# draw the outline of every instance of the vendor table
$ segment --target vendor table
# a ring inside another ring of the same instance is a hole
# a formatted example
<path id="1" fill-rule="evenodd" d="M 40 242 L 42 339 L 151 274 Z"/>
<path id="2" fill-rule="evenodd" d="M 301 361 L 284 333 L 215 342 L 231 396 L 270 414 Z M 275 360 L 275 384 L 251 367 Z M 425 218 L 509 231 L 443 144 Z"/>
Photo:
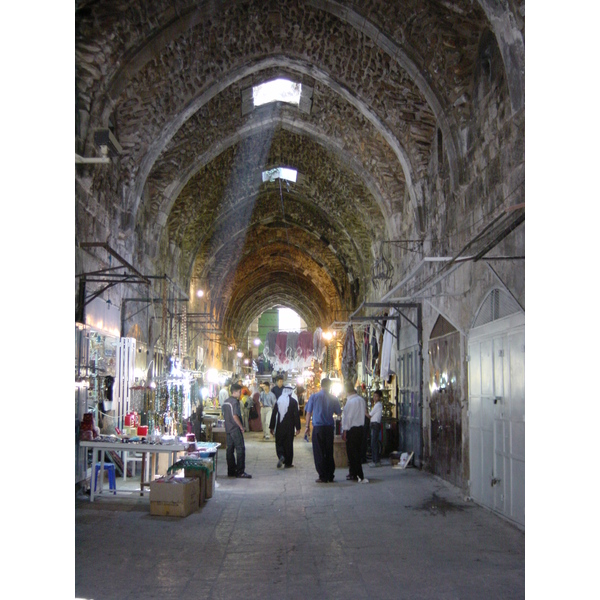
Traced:
<path id="1" fill-rule="evenodd" d="M 219 443 L 205 442 L 195 442 L 196 449 L 203 453 L 209 454 L 209 456 L 213 461 L 213 468 L 216 481 L 216 474 L 218 451 Z M 142 475 L 140 483 L 140 495 L 143 495 L 143 487 L 149 487 L 154 478 L 154 461 L 156 457 L 150 450 L 150 466 L 148 479 L 144 481 L 146 470 L 146 454 L 142 454 Z M 174 453 L 169 456 L 169 466 L 170 468 L 173 464 L 176 454 Z M 188 445 L 186 444 L 183 449 L 187 449 Z M 169 445 L 165 445 L 164 448 L 169 448 Z M 178 453 L 181 450 L 177 450 Z"/>
<path id="2" fill-rule="evenodd" d="M 154 444 L 134 442 L 129 443 L 102 441 L 79 441 L 80 447 L 92 449 L 92 472 L 90 484 L 90 501 L 94 502 L 94 496 L 103 493 L 103 476 L 99 478 L 97 493 L 94 489 L 94 479 L 95 465 L 99 462 L 102 466 L 100 471 L 103 475 L 103 466 L 105 462 L 105 451 L 123 452 L 124 456 L 124 480 L 126 477 L 126 471 L 127 453 L 137 452 L 142 454 L 142 468 L 140 480 L 140 495 L 144 494 L 144 487 L 149 487 L 150 483 L 154 478 L 154 465 L 157 454 L 168 453 L 169 467 L 173 464 L 176 454 L 187 450 L 189 444 L 178 443 L 164 444 Z M 200 452 L 207 453 L 213 458 L 213 466 L 216 478 L 217 459 L 219 443 L 196 442 L 196 447 Z M 147 479 L 145 481 L 148 462 L 150 467 Z M 146 459 L 150 454 L 150 462 Z"/>

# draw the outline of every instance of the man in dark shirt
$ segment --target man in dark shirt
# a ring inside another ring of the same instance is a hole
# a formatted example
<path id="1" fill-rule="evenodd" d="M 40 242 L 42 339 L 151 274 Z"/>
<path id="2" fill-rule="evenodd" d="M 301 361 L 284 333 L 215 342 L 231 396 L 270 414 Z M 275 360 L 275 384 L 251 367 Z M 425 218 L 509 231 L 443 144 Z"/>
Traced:
<path id="1" fill-rule="evenodd" d="M 280 397 L 283 391 L 283 376 L 279 375 L 278 375 L 276 379 L 276 386 L 272 387 L 271 389 L 277 400 Z"/>
<path id="2" fill-rule="evenodd" d="M 245 447 L 243 434 L 244 430 L 239 399 L 241 394 L 242 387 L 238 384 L 232 384 L 231 389 L 231 396 L 223 403 L 222 408 L 225 421 L 227 448 L 226 453 L 228 476 L 240 478 L 251 478 L 251 476 L 245 472 Z"/>

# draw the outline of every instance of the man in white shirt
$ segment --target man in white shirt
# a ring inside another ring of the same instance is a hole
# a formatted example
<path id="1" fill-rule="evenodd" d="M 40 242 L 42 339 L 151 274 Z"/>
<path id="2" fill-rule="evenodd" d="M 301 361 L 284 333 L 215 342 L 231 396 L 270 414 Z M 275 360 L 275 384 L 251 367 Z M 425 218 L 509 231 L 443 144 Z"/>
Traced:
<path id="1" fill-rule="evenodd" d="M 372 461 L 369 465 L 371 467 L 381 467 L 379 452 L 379 441 L 381 428 L 382 412 L 382 392 L 376 389 L 373 393 L 373 406 L 369 414 L 370 420 L 371 445 Z"/>
<path id="2" fill-rule="evenodd" d="M 263 429 L 264 439 L 266 440 L 270 439 L 269 428 L 273 409 L 277 401 L 277 399 L 270 389 L 270 384 L 264 381 L 261 385 L 263 389 L 263 392 L 260 397 L 260 413 Z"/>
<path id="3" fill-rule="evenodd" d="M 368 483 L 364 476 L 362 468 L 361 453 L 361 446 L 364 435 L 364 427 L 366 408 L 364 399 L 355 392 L 352 382 L 346 382 L 345 387 L 347 395 L 347 399 L 342 414 L 342 439 L 346 442 L 346 446 L 349 466 L 349 473 L 346 479 L 363 483 Z"/>
<path id="4" fill-rule="evenodd" d="M 223 386 L 220 391 L 218 395 L 219 408 L 221 409 L 221 414 L 223 414 L 223 404 L 229 397 L 229 390 L 227 386 Z"/>

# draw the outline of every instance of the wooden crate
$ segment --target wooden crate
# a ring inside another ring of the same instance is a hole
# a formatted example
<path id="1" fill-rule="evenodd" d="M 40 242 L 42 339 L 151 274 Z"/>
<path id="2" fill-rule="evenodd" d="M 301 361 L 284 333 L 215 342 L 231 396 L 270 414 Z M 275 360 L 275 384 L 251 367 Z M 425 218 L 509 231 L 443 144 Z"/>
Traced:
<path id="1" fill-rule="evenodd" d="M 341 436 L 335 436 L 334 441 L 334 460 L 336 468 L 348 468 L 348 460 L 347 455 L 346 442 L 342 440 Z"/>

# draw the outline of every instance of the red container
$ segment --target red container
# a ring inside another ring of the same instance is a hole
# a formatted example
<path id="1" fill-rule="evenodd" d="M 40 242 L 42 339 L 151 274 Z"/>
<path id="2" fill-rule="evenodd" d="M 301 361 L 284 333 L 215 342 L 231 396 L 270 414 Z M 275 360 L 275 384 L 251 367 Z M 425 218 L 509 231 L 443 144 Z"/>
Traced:
<path id="1" fill-rule="evenodd" d="M 147 436 L 148 432 L 148 426 L 138 426 L 137 429 L 137 435 L 140 436 Z"/>
<path id="2" fill-rule="evenodd" d="M 125 426 L 131 427 L 135 427 L 139 425 L 139 423 L 138 416 L 136 412 L 132 412 L 125 415 Z"/>

